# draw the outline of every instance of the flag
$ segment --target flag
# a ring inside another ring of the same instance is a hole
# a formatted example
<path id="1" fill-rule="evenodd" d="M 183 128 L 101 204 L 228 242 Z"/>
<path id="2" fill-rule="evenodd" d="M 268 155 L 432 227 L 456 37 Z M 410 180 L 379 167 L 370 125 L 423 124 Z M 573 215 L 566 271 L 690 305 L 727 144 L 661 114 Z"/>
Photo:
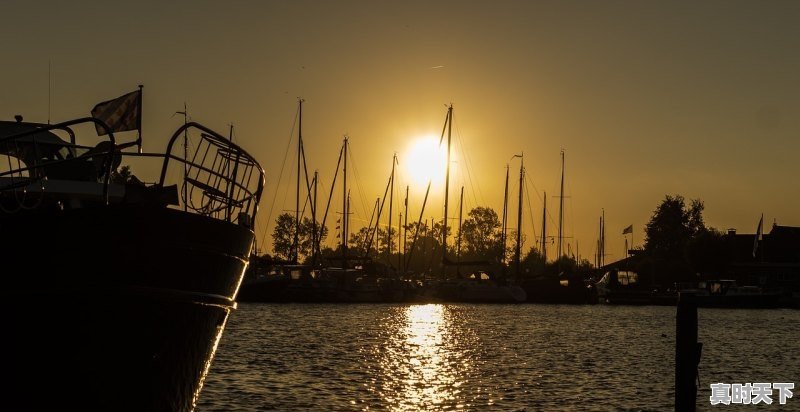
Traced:
<path id="1" fill-rule="evenodd" d="M 115 99 L 99 103 L 92 109 L 91 113 L 93 117 L 105 123 L 111 132 L 117 132 L 141 129 L 141 89 L 119 97 Z M 96 124 L 96 128 L 98 135 L 104 135 L 108 133 L 102 126 Z"/>
<path id="2" fill-rule="evenodd" d="M 758 224 L 757 230 L 754 241 L 753 250 L 753 256 L 755 259 L 758 246 L 758 243 L 762 235 L 763 225 L 763 213 Z"/>
<path id="3" fill-rule="evenodd" d="M 628 234 L 632 234 L 633 230 L 633 228 L 632 224 L 631 224 L 622 231 L 622 233 L 623 235 Z"/>

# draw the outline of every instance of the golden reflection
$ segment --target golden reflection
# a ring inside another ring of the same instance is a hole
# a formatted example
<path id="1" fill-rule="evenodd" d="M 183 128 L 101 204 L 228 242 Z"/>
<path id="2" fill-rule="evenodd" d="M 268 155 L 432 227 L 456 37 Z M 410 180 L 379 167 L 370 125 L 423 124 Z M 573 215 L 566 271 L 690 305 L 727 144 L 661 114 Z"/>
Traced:
<path id="1" fill-rule="evenodd" d="M 454 318 L 444 305 L 430 304 L 398 308 L 398 312 L 390 323 L 386 345 L 381 350 L 382 354 L 380 363 L 382 388 L 378 389 L 389 410 L 396 411 L 429 410 L 461 408 L 466 406 L 462 387 L 468 378 L 472 361 L 459 346 L 460 336 L 464 329 L 454 324 Z"/>

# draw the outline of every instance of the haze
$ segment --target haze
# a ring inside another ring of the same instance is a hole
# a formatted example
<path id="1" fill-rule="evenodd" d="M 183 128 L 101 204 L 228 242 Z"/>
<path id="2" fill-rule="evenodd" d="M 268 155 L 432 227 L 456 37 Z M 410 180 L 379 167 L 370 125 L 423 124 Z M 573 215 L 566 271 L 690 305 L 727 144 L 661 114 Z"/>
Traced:
<path id="1" fill-rule="evenodd" d="M 9 120 L 21 113 L 28 121 L 57 122 L 88 115 L 93 105 L 144 86 L 143 132 L 146 150 L 163 150 L 167 138 L 184 120 L 172 114 L 187 104 L 191 118 L 225 134 L 233 123 L 235 140 L 261 161 L 269 176 L 257 229 L 261 251 L 270 251 L 271 222 L 280 212 L 294 209 L 292 149 L 279 187 L 277 183 L 292 134 L 298 97 L 304 98 L 303 135 L 309 165 L 329 186 L 343 135 L 349 134 L 354 162 L 353 229 L 363 225 L 389 177 L 392 155 L 398 153 L 399 167 L 395 213 L 402 202 L 401 188 L 410 183 L 410 216 L 418 216 L 424 190 L 404 167 L 405 158 L 418 138 L 440 135 L 448 103 L 455 111 L 453 156 L 456 167 L 451 183 L 452 205 L 462 184 L 465 188 L 465 207 L 490 206 L 501 214 L 505 165 L 510 164 L 513 183 L 520 162 L 511 156 L 524 153 L 531 199 L 524 213 L 528 247 L 541 232 L 542 192 L 547 191 L 549 213 L 555 218 L 560 174 L 560 149 L 566 152 L 565 234 L 572 249 L 592 261 L 601 211 L 605 210 L 608 262 L 624 256 L 621 230 L 633 223 L 635 244 L 642 245 L 644 224 L 667 193 L 704 200 L 707 226 L 753 233 L 762 212 L 766 223 L 799 226 L 800 194 L 800 135 L 800 1 L 753 2 L 729 1 L 683 2 L 607 1 L 392 2 L 386 1 L 77 2 L 7 1 L 0 5 L 3 62 L 0 97 L 0 119 Z M 435 188 L 425 217 L 442 219 L 441 189 Z"/>

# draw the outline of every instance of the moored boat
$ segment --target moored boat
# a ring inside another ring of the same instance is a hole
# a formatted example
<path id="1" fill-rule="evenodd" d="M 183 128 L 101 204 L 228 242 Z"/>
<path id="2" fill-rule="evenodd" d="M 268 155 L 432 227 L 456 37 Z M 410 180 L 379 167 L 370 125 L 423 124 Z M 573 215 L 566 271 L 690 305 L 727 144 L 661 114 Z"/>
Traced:
<path id="1" fill-rule="evenodd" d="M 4 368 L 11 378 L 0 391 L 8 403 L 30 409 L 58 409 L 75 406 L 83 410 L 192 410 L 235 300 L 254 240 L 253 225 L 264 183 L 263 170 L 253 157 L 231 141 L 198 123 L 186 123 L 172 135 L 164 153 L 140 153 L 117 141 L 113 132 L 131 130 L 111 125 L 112 118 L 89 117 L 52 125 L 25 123 L 19 116 L 16 122 L 0 122 L 0 197 L 0 247 L 5 277 L 6 349 L 12 360 Z M 130 161 L 156 164 L 151 182 L 146 184 L 117 166 Z M 97 129 L 97 137 L 81 135 L 86 128 Z"/>

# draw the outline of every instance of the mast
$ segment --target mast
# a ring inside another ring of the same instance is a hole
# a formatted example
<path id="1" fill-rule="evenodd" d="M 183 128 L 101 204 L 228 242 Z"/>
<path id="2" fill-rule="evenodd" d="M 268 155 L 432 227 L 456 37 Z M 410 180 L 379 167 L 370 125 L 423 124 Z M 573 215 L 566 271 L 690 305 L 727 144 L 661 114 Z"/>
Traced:
<path id="1" fill-rule="evenodd" d="M 565 154 L 563 148 L 561 151 L 561 158 L 562 162 L 561 173 L 560 194 L 559 199 L 559 223 L 558 232 L 557 253 L 558 251 L 557 259 L 560 259 L 563 253 L 562 247 L 563 227 L 563 216 L 564 192 L 564 156 Z"/>
<path id="2" fill-rule="evenodd" d="M 524 180 L 524 153 L 520 157 L 520 169 L 519 186 L 517 226 L 516 247 L 515 251 L 516 273 L 517 278 L 519 278 L 521 274 L 521 243 L 522 221 L 522 210 L 524 187 L 523 188 Z"/>
<path id="3" fill-rule="evenodd" d="M 299 255 L 299 243 L 300 221 L 300 181 L 301 167 L 302 145 L 302 109 L 303 99 L 298 99 L 298 136 L 297 159 L 296 191 L 295 220 L 295 230 L 293 242 L 294 249 L 293 258 L 293 263 L 298 265 Z"/>
<path id="4" fill-rule="evenodd" d="M 446 262 L 447 248 L 447 243 L 448 209 L 449 186 L 450 166 L 450 147 L 451 143 L 452 117 L 453 105 L 449 104 L 446 120 L 447 132 L 447 155 L 444 203 L 444 216 L 442 232 L 442 263 Z"/>
<path id="5" fill-rule="evenodd" d="M 313 187 L 313 203 L 314 207 L 312 207 L 312 265 L 316 266 L 317 256 L 317 252 L 318 238 L 322 236 L 321 229 L 318 233 L 317 216 L 316 212 L 317 210 L 317 198 L 318 176 L 318 171 L 315 170 L 314 174 Z"/>
<path id="6" fill-rule="evenodd" d="M 182 114 L 184 117 L 184 163 L 183 167 L 184 171 L 184 181 L 186 181 L 188 174 L 188 128 L 186 128 L 188 121 L 188 111 L 186 102 L 184 102 L 184 112 L 175 112 L 178 114 Z M 184 211 L 188 211 L 188 185 L 184 183 L 183 187 L 183 191 Z M 50 122 L 48 113 L 48 124 Z"/>
<path id="7" fill-rule="evenodd" d="M 407 239 L 408 217 L 408 205 L 409 185 L 407 185 L 406 190 L 406 194 L 404 202 L 404 208 L 405 218 L 403 226 L 403 239 L 402 248 L 403 261 L 405 261 L 405 256 L 407 252 Z M 402 268 L 404 271 L 408 268 L 403 263 Z"/>
<path id="8" fill-rule="evenodd" d="M 393 193 L 395 170 L 395 166 L 397 162 L 397 156 L 395 152 L 392 163 L 392 168 L 390 180 L 389 207 L 389 217 L 387 233 L 387 260 L 391 266 L 392 239 L 391 233 L 392 227 L 392 221 L 393 199 Z"/>
<path id="9" fill-rule="evenodd" d="M 597 243 L 596 261 L 596 265 L 598 268 L 602 267 L 600 257 L 602 252 L 601 248 L 602 226 L 602 214 L 599 219 L 599 227 Z"/>
<path id="10" fill-rule="evenodd" d="M 546 241 L 546 198 L 547 200 L 546 192 L 544 192 L 543 201 L 543 210 L 542 225 L 541 248 L 541 253 L 545 263 L 547 260 Z"/>
<path id="11" fill-rule="evenodd" d="M 605 261 L 605 224 L 604 209 L 602 209 L 601 224 L 601 233 L 600 237 L 601 241 L 601 253 L 600 257 L 601 261 L 601 265 L 604 265 Z"/>
<path id="12" fill-rule="evenodd" d="M 459 213 L 459 222 L 457 239 L 456 250 L 457 262 L 460 263 L 460 257 L 462 234 L 462 223 L 463 211 L 464 189 L 463 185 L 460 192 Z M 460 277 L 460 265 L 457 265 L 457 276 Z"/>
<path id="13" fill-rule="evenodd" d="M 504 203 L 503 207 L 502 230 L 501 234 L 503 271 L 505 275 L 506 265 L 506 258 L 507 236 L 507 223 L 508 201 L 508 194 L 509 172 L 509 166 L 507 163 L 506 167 L 506 171 L 504 191 Z"/>
<path id="14" fill-rule="evenodd" d="M 348 136 L 344 135 L 343 152 L 343 206 L 342 229 L 343 236 L 342 237 L 342 268 L 346 270 L 347 260 L 347 236 L 348 230 L 347 226 L 349 207 L 349 193 L 347 190 L 347 156 Z"/>

